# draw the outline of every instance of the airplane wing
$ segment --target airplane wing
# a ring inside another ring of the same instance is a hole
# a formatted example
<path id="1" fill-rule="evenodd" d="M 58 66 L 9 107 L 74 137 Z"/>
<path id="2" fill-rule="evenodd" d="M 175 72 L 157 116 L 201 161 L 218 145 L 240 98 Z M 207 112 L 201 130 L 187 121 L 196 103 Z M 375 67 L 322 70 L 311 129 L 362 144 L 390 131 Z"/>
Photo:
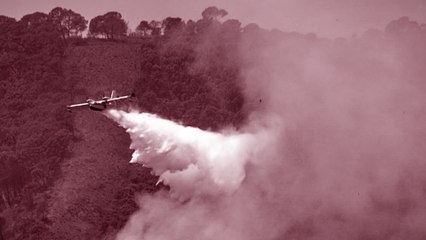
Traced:
<path id="1" fill-rule="evenodd" d="M 71 108 L 78 107 L 87 106 L 90 104 L 88 103 L 79 103 L 81 104 L 77 104 L 67 105 L 67 108 Z"/>
<path id="2" fill-rule="evenodd" d="M 129 95 L 127 96 L 122 96 L 118 97 L 110 98 L 105 101 L 109 102 L 116 101 L 125 99 L 133 97 L 131 96 L 133 95 Z"/>

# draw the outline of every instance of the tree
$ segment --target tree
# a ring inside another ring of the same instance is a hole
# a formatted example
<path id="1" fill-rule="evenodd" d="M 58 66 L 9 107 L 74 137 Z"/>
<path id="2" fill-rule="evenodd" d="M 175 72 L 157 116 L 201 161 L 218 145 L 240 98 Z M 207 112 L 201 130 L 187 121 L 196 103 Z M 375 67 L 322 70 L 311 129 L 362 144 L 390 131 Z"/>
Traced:
<path id="1" fill-rule="evenodd" d="M 192 20 L 188 20 L 185 26 L 185 28 L 186 32 L 190 34 L 194 34 L 196 29 L 196 22 L 195 22 Z"/>
<path id="2" fill-rule="evenodd" d="M 161 22 L 153 20 L 149 23 L 150 28 L 152 32 L 151 31 L 151 35 L 156 36 L 162 35 L 161 34 Z"/>
<path id="3" fill-rule="evenodd" d="M 16 20 L 13 18 L 7 16 L 1 15 L 0 16 L 0 26 L 3 25 L 7 24 L 11 24 L 16 23 Z"/>
<path id="4" fill-rule="evenodd" d="M 17 24 L 16 19 L 5 16 L 0 15 L 0 50 L 2 53 L 0 57 L 0 78 L 4 80 L 5 76 L 2 73 L 5 69 L 1 67 L 7 65 L 12 68 L 12 64 L 8 64 L 2 65 L 5 63 L 10 63 L 11 57 L 7 55 L 8 50 L 12 48 L 14 48 L 10 42 L 11 37 L 10 37 L 17 29 Z M 16 42 L 15 45 L 16 47 Z"/>
<path id="5" fill-rule="evenodd" d="M 241 33 L 242 29 L 241 26 L 241 22 L 235 19 L 231 19 L 224 22 L 222 28 L 224 29 L 221 31 L 225 32 L 240 33 Z"/>
<path id="6" fill-rule="evenodd" d="M 396 20 L 391 21 L 386 27 L 385 29 L 385 33 L 398 35 L 399 34 L 412 33 L 421 31 L 420 30 L 420 26 L 417 22 L 413 21 L 411 21 L 408 17 L 404 16 Z"/>
<path id="7" fill-rule="evenodd" d="M 147 36 L 150 29 L 150 26 L 148 22 L 144 20 L 140 22 L 136 29 L 138 31 L 142 33 L 142 36 Z"/>
<path id="8" fill-rule="evenodd" d="M 0 240 L 3 240 L 4 239 L 3 235 L 2 231 L 3 232 L 2 230 L 4 225 L 5 225 L 5 220 L 4 219 L 0 217 Z"/>
<path id="9" fill-rule="evenodd" d="M 52 9 L 49 15 L 55 25 L 57 25 L 58 29 L 61 33 L 63 38 L 68 38 L 72 36 L 76 36 L 86 29 L 87 27 L 87 21 L 84 17 L 79 14 L 74 12 L 71 10 L 66 9 L 59 7 L 55 7 L 57 8 Z"/>
<path id="10" fill-rule="evenodd" d="M 118 37 L 125 36 L 128 28 L 126 22 L 122 19 L 122 15 L 120 13 L 113 11 L 114 12 L 109 12 L 103 15 L 97 16 L 90 21 L 89 28 L 90 34 L 94 36 L 98 35 L 102 35 L 108 39 L 113 39 Z"/>
<path id="11" fill-rule="evenodd" d="M 181 18 L 178 18 L 168 17 L 162 21 L 162 27 L 164 30 L 164 34 L 167 35 L 168 35 L 176 31 L 182 30 L 184 26 L 184 23 Z"/>
<path id="12" fill-rule="evenodd" d="M 126 34 L 128 28 L 126 22 L 122 19 L 122 15 L 120 13 L 116 12 L 109 12 L 104 15 L 107 32 L 107 36 L 109 34 L 112 40 L 115 37 L 127 35 Z"/>
<path id="13" fill-rule="evenodd" d="M 104 20 L 102 15 L 98 16 L 97 16 L 90 21 L 89 26 L 89 32 L 91 36 L 95 36 L 100 35 L 104 36 L 106 38 L 106 33 L 105 27 Z"/>
<path id="14" fill-rule="evenodd" d="M 53 48 L 60 47 L 59 45 L 61 44 L 60 35 L 48 14 L 43 13 L 39 12 L 34 13 L 25 15 L 22 18 L 15 27 L 15 31 L 14 35 L 15 39 L 11 42 L 15 47 L 16 52 L 23 53 L 26 55 L 38 54 L 42 54 L 49 55 L 48 51 L 53 51 L 57 53 Z M 46 56 L 41 58 L 45 59 L 43 60 L 49 61 Z M 20 58 L 21 62 L 24 58 Z"/>
<path id="15" fill-rule="evenodd" d="M 49 15 L 46 14 L 41 12 L 35 12 L 35 13 L 24 15 L 20 21 L 20 23 L 21 23 L 28 27 L 38 26 L 39 25 L 47 22 L 48 20 L 49 22 Z"/>
<path id="16" fill-rule="evenodd" d="M 218 19 L 223 17 L 227 15 L 228 14 L 226 10 L 222 9 L 218 9 L 217 7 L 213 6 L 206 8 L 202 13 L 202 15 L 203 19 L 210 20 L 218 20 Z"/>
<path id="17" fill-rule="evenodd" d="M 256 24 L 255 23 L 251 23 L 247 25 L 243 28 L 243 32 L 247 33 L 248 32 L 258 32 L 260 31 L 260 27 Z"/>

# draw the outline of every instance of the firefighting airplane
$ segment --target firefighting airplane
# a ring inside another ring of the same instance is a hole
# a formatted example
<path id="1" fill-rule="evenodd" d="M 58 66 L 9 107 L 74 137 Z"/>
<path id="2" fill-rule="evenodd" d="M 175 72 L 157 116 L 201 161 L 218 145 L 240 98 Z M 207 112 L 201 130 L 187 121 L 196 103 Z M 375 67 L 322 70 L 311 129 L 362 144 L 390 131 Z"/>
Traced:
<path id="1" fill-rule="evenodd" d="M 96 111 L 100 111 L 104 110 L 114 102 L 134 97 L 136 95 L 133 93 L 130 95 L 125 96 L 115 97 L 115 90 L 113 90 L 110 97 L 106 96 L 99 100 L 90 99 L 87 99 L 85 103 L 81 103 L 77 104 L 67 105 L 68 110 L 71 111 L 72 108 L 82 107 L 87 106 L 92 110 Z"/>

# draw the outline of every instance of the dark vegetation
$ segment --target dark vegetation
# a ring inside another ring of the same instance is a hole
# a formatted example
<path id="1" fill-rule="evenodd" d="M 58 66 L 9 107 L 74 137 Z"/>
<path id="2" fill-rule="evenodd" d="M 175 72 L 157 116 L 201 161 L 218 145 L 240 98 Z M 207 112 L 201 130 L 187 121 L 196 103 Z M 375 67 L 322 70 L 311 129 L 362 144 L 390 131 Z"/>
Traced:
<path id="1" fill-rule="evenodd" d="M 69 93 L 69 83 L 63 76 L 61 63 L 64 55 L 65 45 L 60 33 L 47 14 L 37 13 L 25 16 L 19 21 L 2 16 L 0 20 L 0 96 L 2 103 L 0 107 L 0 122 L 1 126 L 0 141 L 0 206 L 3 211 L 2 218 L 6 220 L 2 225 L 3 229 L 13 219 L 14 238 L 1 229 L 6 239 L 19 238 L 27 232 L 38 231 L 46 221 L 44 214 L 46 205 L 45 192 L 59 176 L 59 168 L 61 160 L 68 155 L 67 147 L 72 138 L 73 128 L 71 119 L 67 118 L 63 109 L 64 99 Z"/>
<path id="2" fill-rule="evenodd" d="M 134 202 L 134 194 L 141 191 L 152 192 L 156 190 L 155 180 L 146 169 L 130 166 L 127 162 L 130 157 L 125 134 L 109 141 L 109 145 L 99 147 L 123 153 L 114 156 L 118 162 L 107 169 L 104 162 L 91 159 L 73 162 L 67 168 L 63 166 L 66 159 L 73 159 L 75 153 L 71 147 L 86 140 L 84 124 L 77 124 L 78 120 L 92 122 L 108 122 L 103 116 L 92 113 L 82 113 L 76 117 L 66 113 L 65 105 L 87 94 L 96 94 L 94 86 L 91 90 L 83 89 L 82 81 L 91 81 L 123 91 L 134 91 L 138 97 L 138 107 L 142 110 L 197 127 L 215 130 L 229 126 L 238 127 L 243 123 L 251 109 L 258 107 L 259 103 L 245 102 L 241 86 L 241 66 L 250 66 L 251 62 L 243 58 L 239 50 L 242 45 L 255 47 L 243 56 L 256 57 L 259 42 L 266 46 L 284 42 L 291 48 L 297 45 L 300 51 L 321 44 L 338 47 L 347 44 L 358 46 L 368 39 L 379 45 L 383 38 L 392 38 L 406 48 L 412 48 L 425 39 L 426 27 L 404 17 L 390 23 L 384 32 L 377 30 L 369 30 L 360 38 L 349 41 L 344 39 L 331 40 L 319 39 L 313 34 L 306 35 L 263 30 L 253 23 L 242 28 L 240 21 L 232 19 L 221 21 L 228 14 L 225 10 L 209 7 L 201 15 L 201 20 L 185 22 L 176 17 L 169 17 L 161 21 L 142 20 L 134 33 L 127 34 L 128 28 L 119 12 L 110 12 L 96 17 L 89 22 L 89 38 L 82 38 L 82 33 L 87 27 L 88 22 L 79 14 L 63 8 L 55 8 L 48 14 L 38 12 L 24 16 L 20 21 L 0 15 L 0 239 L 99 239 L 113 236 L 120 229 L 137 206 Z M 74 179 L 91 179 L 90 186 L 80 186 L 80 197 L 66 206 L 54 206 L 55 196 L 64 191 L 59 183 L 73 174 Z M 103 175 L 93 180 L 90 174 L 101 168 Z M 108 74 L 120 78 L 115 84 L 109 83 Z M 134 81 L 125 83 L 126 74 L 134 75 Z M 78 174 L 76 163 L 82 164 L 79 168 L 90 169 Z M 108 75 L 100 77 L 103 71 L 100 66 L 107 68 Z M 71 225 L 70 223 L 90 223 L 90 225 Z M 420 63 L 414 70 L 423 71 Z M 106 131 L 102 137 L 107 139 L 110 132 Z M 91 74 L 92 78 L 79 80 Z M 94 131 L 88 133 L 101 137 Z M 81 214 L 82 208 L 88 208 Z M 117 147 L 109 148 L 116 143 Z"/>
<path id="3" fill-rule="evenodd" d="M 107 39 L 111 39 L 112 40 L 116 38 L 125 36 L 127 31 L 127 25 L 123 19 L 120 13 L 116 12 L 108 12 L 108 13 L 96 17 L 90 21 L 89 30 L 91 36 L 95 37 L 99 35 Z"/>

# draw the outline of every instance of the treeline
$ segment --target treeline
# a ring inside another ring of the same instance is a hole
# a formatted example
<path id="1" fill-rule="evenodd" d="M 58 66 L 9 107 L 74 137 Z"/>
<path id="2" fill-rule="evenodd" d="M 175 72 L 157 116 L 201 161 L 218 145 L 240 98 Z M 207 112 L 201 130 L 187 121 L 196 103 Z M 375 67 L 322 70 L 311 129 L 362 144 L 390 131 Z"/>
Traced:
<path id="1" fill-rule="evenodd" d="M 217 22 L 222 18 L 228 15 L 226 10 L 215 7 L 208 7 L 201 14 L 202 18 L 196 21 L 192 20 L 184 21 L 178 17 L 168 17 L 162 20 L 142 20 L 134 30 L 129 28 L 126 21 L 118 11 L 111 11 L 95 17 L 89 21 L 84 18 L 81 14 L 77 13 L 70 9 L 56 7 L 48 13 L 37 12 L 26 15 L 20 20 L 23 21 L 30 19 L 34 22 L 38 22 L 49 21 L 55 25 L 56 31 L 60 33 L 63 39 L 68 39 L 76 37 L 82 37 L 84 31 L 88 30 L 87 37 L 110 39 L 111 40 L 131 37 L 135 38 L 154 37 L 173 34 L 173 32 L 185 29 L 186 32 L 197 34 L 204 30 L 207 23 L 213 21 Z M 409 33 L 426 31 L 425 24 L 420 24 L 411 20 L 407 17 L 402 17 L 389 23 L 385 30 L 386 34 L 393 34 L 397 32 Z M 256 24 L 252 23 L 240 28 L 240 32 L 248 31 L 259 28 Z M 382 32 L 377 29 L 371 29 L 363 33 L 369 35 L 376 35 Z M 232 22 L 242 24 L 237 20 L 231 19 L 224 22 L 224 24 Z M 316 35 L 311 33 L 306 35 L 311 37 Z M 4 16 L 0 16 L 3 18 L 11 18 Z M 280 32 L 280 30 L 274 30 L 272 31 Z"/>
<path id="2" fill-rule="evenodd" d="M 55 31 L 59 33 L 64 40 L 82 36 L 84 31 L 88 30 L 87 37 L 100 38 L 113 40 L 128 37 L 142 37 L 167 35 L 175 31 L 186 27 L 187 31 L 196 31 L 203 27 L 202 20 L 215 20 L 228 14 L 225 10 L 214 7 L 209 7 L 202 13 L 203 19 L 198 22 L 191 20 L 185 23 L 181 18 L 175 17 L 168 17 L 161 21 L 155 20 L 148 21 L 143 19 L 134 31 L 128 28 L 128 24 L 122 17 L 121 13 L 115 11 L 111 11 L 95 17 L 89 21 L 79 14 L 72 10 L 59 7 L 56 7 L 48 13 L 37 12 L 30 14 L 24 16 L 21 21 L 31 19 L 32 22 L 51 22 L 55 27 Z M 10 17 L 3 16 L 5 19 Z"/>
<path id="3" fill-rule="evenodd" d="M 135 32 L 129 34 L 128 26 L 119 12 L 110 12 L 96 17 L 89 21 L 74 11 L 57 7 L 47 14 L 38 12 L 24 16 L 20 21 L 0 15 L 0 106 L 0 235 L 0 239 L 48 239 L 51 222 L 47 215 L 49 197 L 47 191 L 60 176 L 59 168 L 63 158 L 67 156 L 67 149 L 74 136 L 72 119 L 64 111 L 77 80 L 65 74 L 80 69 L 64 69 L 65 52 L 74 38 L 80 38 L 85 30 L 89 30 L 88 36 L 113 40 L 119 39 L 138 38 L 139 49 L 138 78 L 133 89 L 137 96 L 139 108 L 188 125 L 215 130 L 230 126 L 240 127 L 253 109 L 262 107 L 262 101 L 267 101 L 267 96 L 260 95 L 253 101 L 244 98 L 242 87 L 243 77 L 242 68 L 249 68 L 260 62 L 252 59 L 261 58 L 263 49 L 276 45 L 283 45 L 286 62 L 282 63 L 292 77 L 297 78 L 300 70 L 294 63 L 301 56 L 313 49 L 343 50 L 352 53 L 352 49 L 371 50 L 374 43 L 379 48 L 384 41 L 399 44 L 403 63 L 410 63 L 410 73 L 424 72 L 423 60 L 414 65 L 413 58 L 424 60 L 424 49 L 420 47 L 426 38 L 426 26 L 404 17 L 390 22 L 384 31 L 372 29 L 356 39 L 341 39 L 331 40 L 318 38 L 315 34 L 286 33 L 278 30 L 267 31 L 254 24 L 244 26 L 236 19 L 222 20 L 228 14 L 225 10 L 214 7 L 206 8 L 201 14 L 201 19 L 184 21 L 177 17 L 169 17 L 161 21 L 141 21 Z M 111 209 L 104 209 L 108 216 L 88 216 L 90 223 L 103 218 L 102 228 L 118 231 L 136 207 L 134 203 L 134 188 L 121 190 L 114 200 L 104 198 L 115 197 L 104 194 L 100 200 L 89 204 L 103 209 L 102 202 L 111 202 Z M 362 63 L 362 58 L 351 59 L 350 54 L 335 59 Z M 132 182 L 138 186 L 147 179 L 137 175 Z M 257 81 L 268 81 L 268 76 L 261 75 Z M 94 55 L 92 61 L 98 61 L 98 56 Z M 116 177 L 109 181 L 121 182 Z M 98 198 L 83 199 L 92 202 Z M 57 222 L 56 227 L 67 226 Z M 123 173 L 122 179 L 131 178 Z M 120 69 L 121 65 L 110 67 Z M 7 232 L 4 227 L 7 221 Z M 91 236 L 86 232 L 83 236 Z"/>

